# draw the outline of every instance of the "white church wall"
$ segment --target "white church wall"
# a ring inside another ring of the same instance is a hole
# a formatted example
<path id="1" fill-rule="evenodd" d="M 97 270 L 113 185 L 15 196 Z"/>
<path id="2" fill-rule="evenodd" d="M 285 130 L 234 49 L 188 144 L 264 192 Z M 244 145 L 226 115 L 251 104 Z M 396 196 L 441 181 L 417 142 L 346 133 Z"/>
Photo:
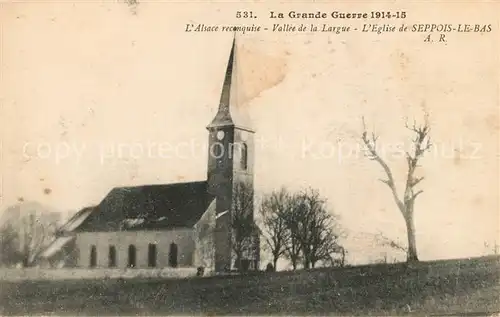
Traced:
<path id="1" fill-rule="evenodd" d="M 171 243 L 176 243 L 178 252 L 177 255 L 177 261 L 178 267 L 189 267 L 193 265 L 194 245 L 194 233 L 193 229 L 176 229 L 178 230 L 158 231 L 131 231 L 109 232 L 90 232 L 78 233 L 76 242 L 79 252 L 78 266 L 84 268 L 90 267 L 91 257 L 91 248 L 93 244 L 96 248 L 96 267 L 104 268 L 109 266 L 109 250 L 110 246 L 115 246 L 116 250 L 116 268 L 124 268 L 128 266 L 128 251 L 130 245 L 134 245 L 136 250 L 136 268 L 148 268 L 148 249 L 149 244 L 156 244 L 156 267 L 169 267 L 169 255 Z"/>

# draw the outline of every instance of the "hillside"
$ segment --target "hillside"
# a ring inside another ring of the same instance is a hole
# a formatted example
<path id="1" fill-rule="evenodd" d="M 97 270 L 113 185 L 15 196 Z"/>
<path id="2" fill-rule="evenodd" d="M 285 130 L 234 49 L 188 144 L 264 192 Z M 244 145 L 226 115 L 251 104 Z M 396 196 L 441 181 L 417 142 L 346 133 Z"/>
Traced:
<path id="1" fill-rule="evenodd" d="M 500 256 L 458 260 L 425 262 L 409 269 L 404 264 L 376 265 L 339 269 L 323 269 L 295 272 L 267 273 L 244 276 L 194 278 L 182 280 L 148 280 L 50 281 L 2 283 L 0 297 L 2 315 L 52 314 L 119 315 L 182 315 L 186 314 L 235 315 L 289 315 L 293 314 L 320 315 L 390 315 L 420 314 L 455 315 L 487 315 L 499 310 L 500 281 Z"/>

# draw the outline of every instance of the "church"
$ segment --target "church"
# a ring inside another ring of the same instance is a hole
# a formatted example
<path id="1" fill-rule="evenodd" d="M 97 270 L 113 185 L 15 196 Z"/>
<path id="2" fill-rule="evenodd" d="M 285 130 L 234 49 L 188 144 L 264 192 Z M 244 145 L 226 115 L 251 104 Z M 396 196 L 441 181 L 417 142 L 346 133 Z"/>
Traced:
<path id="1" fill-rule="evenodd" d="M 59 229 L 55 241 L 39 255 L 44 263 L 68 267 L 91 268 L 129 268 L 202 267 L 211 272 L 226 272 L 232 270 L 255 270 L 259 268 L 260 246 L 259 230 L 254 221 L 254 131 L 251 127 L 246 113 L 238 107 L 236 95 L 236 44 L 233 40 L 216 115 L 206 128 L 208 132 L 207 180 L 190 182 L 113 188 L 97 205 L 84 208 L 78 212 Z"/>

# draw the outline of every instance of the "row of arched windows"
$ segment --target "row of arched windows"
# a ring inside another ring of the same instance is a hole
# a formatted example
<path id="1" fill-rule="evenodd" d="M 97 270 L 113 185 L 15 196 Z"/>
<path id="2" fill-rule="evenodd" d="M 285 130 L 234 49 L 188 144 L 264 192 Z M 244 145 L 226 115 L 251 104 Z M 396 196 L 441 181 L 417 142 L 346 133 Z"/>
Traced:
<path id="1" fill-rule="evenodd" d="M 148 244 L 148 267 L 153 268 L 157 266 L 157 244 Z M 132 268 L 137 267 L 137 251 L 136 246 L 132 244 L 128 246 L 128 256 L 127 267 Z M 177 267 L 178 246 L 174 243 L 170 243 L 168 264 L 172 267 Z M 117 267 L 117 255 L 116 248 L 114 245 L 110 245 L 108 252 L 108 267 Z M 90 267 L 97 267 L 97 249 L 95 245 L 92 245 L 90 249 Z"/>

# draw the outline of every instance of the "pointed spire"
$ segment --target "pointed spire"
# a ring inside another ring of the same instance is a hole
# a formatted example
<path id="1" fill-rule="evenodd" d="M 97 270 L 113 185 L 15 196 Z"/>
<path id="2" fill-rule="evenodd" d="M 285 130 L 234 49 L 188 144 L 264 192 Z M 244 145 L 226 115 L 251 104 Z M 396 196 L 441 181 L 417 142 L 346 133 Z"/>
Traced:
<path id="1" fill-rule="evenodd" d="M 248 122 L 243 122 L 243 120 L 236 120 L 241 114 L 238 113 L 238 108 L 236 90 L 238 89 L 237 85 L 236 52 L 236 35 L 233 39 L 225 76 L 220 99 L 218 111 L 215 117 L 207 128 L 226 126 L 237 126 L 242 128 Z M 249 130 L 249 126 L 244 128 Z"/>

